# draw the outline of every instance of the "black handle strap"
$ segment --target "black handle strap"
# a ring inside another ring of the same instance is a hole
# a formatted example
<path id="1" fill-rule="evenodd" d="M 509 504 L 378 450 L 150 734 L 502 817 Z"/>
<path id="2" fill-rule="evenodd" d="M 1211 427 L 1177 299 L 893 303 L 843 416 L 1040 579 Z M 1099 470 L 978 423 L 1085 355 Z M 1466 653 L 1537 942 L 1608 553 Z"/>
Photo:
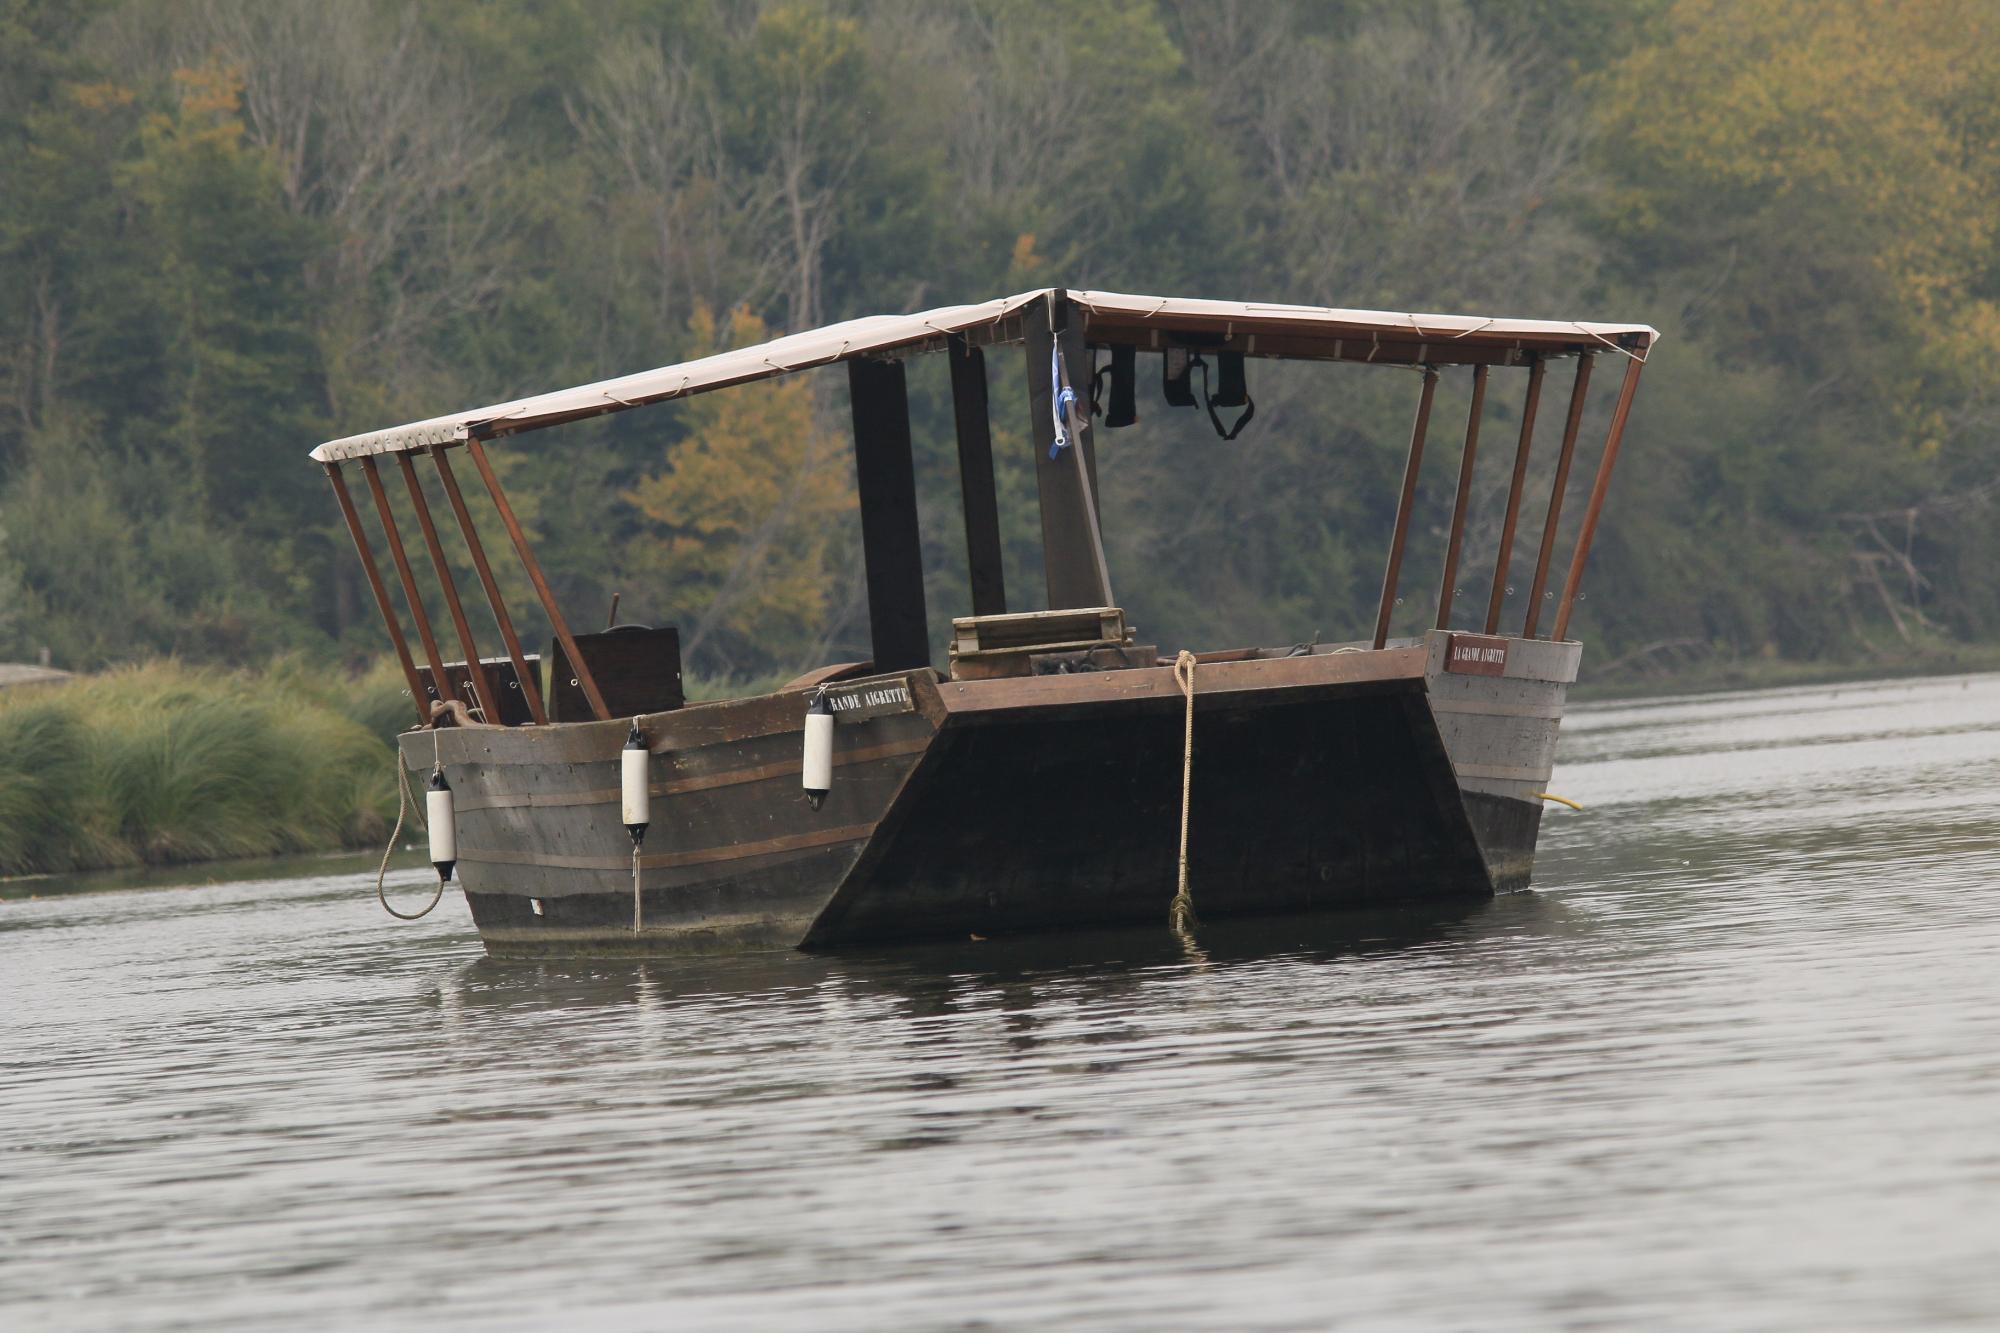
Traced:
<path id="1" fill-rule="evenodd" d="M 1233 426 L 1225 427 L 1214 402 L 1210 399 L 1206 404 L 1209 417 L 1221 439 L 1225 441 L 1234 441 L 1243 429 L 1254 418 L 1255 410 L 1254 399 L 1245 394 L 1244 409 Z"/>
<path id="2" fill-rule="evenodd" d="M 1207 363 L 1200 357 L 1196 355 L 1189 370 L 1199 369 L 1202 373 L 1201 401 L 1219 437 L 1226 442 L 1234 441 L 1242 430 L 1253 419 L 1255 412 L 1254 400 L 1248 395 L 1247 390 L 1242 391 L 1241 401 L 1244 409 L 1233 426 L 1225 426 L 1218 411 L 1215 396 L 1211 393 Z"/>

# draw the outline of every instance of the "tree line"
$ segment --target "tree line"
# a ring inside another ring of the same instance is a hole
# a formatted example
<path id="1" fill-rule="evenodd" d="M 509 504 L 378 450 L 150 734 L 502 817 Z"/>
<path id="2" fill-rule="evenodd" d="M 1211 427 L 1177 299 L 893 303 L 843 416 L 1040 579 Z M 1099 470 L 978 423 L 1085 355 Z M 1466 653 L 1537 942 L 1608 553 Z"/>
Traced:
<path id="1" fill-rule="evenodd" d="M 0 658 L 46 649 L 76 669 L 160 656 L 238 664 L 289 652 L 358 665 L 383 639 L 310 447 L 323 439 L 678 360 L 828 322 L 1055 285 L 1374 308 L 1651 322 L 1665 334 L 1646 376 L 1576 626 L 1601 663 L 1906 655 L 2000 636 L 1994 553 L 2000 15 L 1978 0 L 1572 0 L 1268 3 L 1251 0 L 829 0 L 347 0 L 0 0 Z M 615 591 L 633 619 L 680 624 L 691 669 L 742 681 L 865 653 L 867 631 L 841 377 L 821 373 L 535 435 L 493 453 L 573 620 L 592 625 Z M 1148 641 L 1201 646 L 1359 636 L 1374 605 L 1416 384 L 1398 373 L 1252 363 L 1257 421 L 1234 443 L 1142 392 L 1140 430 L 1101 433 L 1102 499 L 1118 596 Z M 932 626 L 968 609 L 945 370 L 916 362 L 912 395 Z M 1025 608 L 1041 585 L 1022 365 L 996 354 L 992 396 L 1010 592 Z M 1397 630 L 1428 622 L 1449 510 L 1465 377 L 1445 377 Z M 1460 623 L 1483 607 L 1510 450 L 1488 446 L 1476 490 Z M 1496 375 L 1484 438 L 1508 439 L 1520 398 Z M 1546 485 L 1559 413 L 1544 412 L 1535 476 Z M 1599 440 L 1610 393 L 1601 386 L 1585 439 Z"/>

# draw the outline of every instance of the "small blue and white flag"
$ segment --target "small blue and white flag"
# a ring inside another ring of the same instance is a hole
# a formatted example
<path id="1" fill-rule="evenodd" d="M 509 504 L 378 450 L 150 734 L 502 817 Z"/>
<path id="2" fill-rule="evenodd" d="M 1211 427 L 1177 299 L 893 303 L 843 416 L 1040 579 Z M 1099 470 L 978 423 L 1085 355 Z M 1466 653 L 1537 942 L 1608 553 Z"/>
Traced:
<path id="1" fill-rule="evenodd" d="M 1070 425 L 1077 398 L 1076 391 L 1068 384 L 1059 340 L 1052 340 L 1051 361 L 1051 390 L 1054 425 L 1054 438 L 1048 455 L 1052 461 L 1058 459 L 1071 442 Z"/>

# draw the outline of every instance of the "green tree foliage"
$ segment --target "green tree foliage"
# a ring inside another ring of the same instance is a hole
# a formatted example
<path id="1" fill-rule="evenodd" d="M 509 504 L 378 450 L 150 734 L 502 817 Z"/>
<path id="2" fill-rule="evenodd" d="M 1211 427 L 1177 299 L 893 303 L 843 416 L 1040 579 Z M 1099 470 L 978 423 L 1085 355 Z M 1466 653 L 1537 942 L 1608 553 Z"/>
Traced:
<path id="1" fill-rule="evenodd" d="M 1997 634 L 1993 357 L 1999 350 L 2000 24 L 1979 0 L 1721 0 L 1260 3 L 1249 0 L 554 0 L 351 0 L 0 0 L 0 637 L 85 668 L 169 651 L 197 660 L 372 655 L 380 639 L 343 532 L 304 451 L 320 439 L 684 358 L 766 332 L 1054 284 L 1387 308 L 1650 321 L 1667 332 L 1648 374 L 1577 628 L 1613 657 L 1890 654 Z M 576 426 L 494 454 L 559 592 L 587 624 L 615 590 L 637 616 L 680 623 L 696 670 L 749 678 L 866 652 L 839 377 L 811 377 Z M 1416 384 L 1412 375 L 1259 364 L 1256 426 L 1235 445 L 1145 397 L 1139 430 L 1101 433 L 1103 496 L 1119 599 L 1160 643 L 1271 642 L 1359 634 L 1370 616 Z M 911 384 L 932 624 L 966 609 L 955 456 L 942 367 L 916 363 Z M 1040 558 L 1019 350 L 996 349 L 989 361 L 1010 592 L 1035 605 Z M 1467 387 L 1456 374 L 1441 389 L 1398 629 L 1429 621 Z M 1504 374 L 1490 399 L 1466 567 L 1490 569 L 1518 400 Z M 1546 485 L 1565 369 L 1545 402 L 1534 479 Z M 1585 438 L 1600 439 L 1615 369 L 1606 361 Z M 533 636 L 532 599 L 503 558 L 514 606 Z M 1465 578 L 1461 607 L 1484 606 L 1484 576 Z M 1539 536 L 1533 504 L 1515 569 Z"/>

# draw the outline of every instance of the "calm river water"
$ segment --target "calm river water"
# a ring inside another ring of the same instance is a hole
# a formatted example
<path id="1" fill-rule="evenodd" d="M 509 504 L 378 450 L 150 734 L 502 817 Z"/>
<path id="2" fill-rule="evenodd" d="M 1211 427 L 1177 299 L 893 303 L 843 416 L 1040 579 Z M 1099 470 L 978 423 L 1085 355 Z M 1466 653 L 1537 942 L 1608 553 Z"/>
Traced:
<path id="1" fill-rule="evenodd" d="M 1901 1328 L 2000 1323 L 2000 676 L 1601 705 L 1572 715 L 1554 788 L 1588 808 L 1550 811 L 1536 892 L 1459 910 L 1205 929 L 1193 956 L 1162 930 L 1025 944 L 974 943 L 859 957 L 551 966 L 484 961 L 457 899 L 414 926 L 383 917 L 355 860 L 220 882 L 118 889 L 36 880 L 0 892 L 0 1324 L 10 1328 L 314 1329 L 389 1326 L 680 1328 Z"/>

